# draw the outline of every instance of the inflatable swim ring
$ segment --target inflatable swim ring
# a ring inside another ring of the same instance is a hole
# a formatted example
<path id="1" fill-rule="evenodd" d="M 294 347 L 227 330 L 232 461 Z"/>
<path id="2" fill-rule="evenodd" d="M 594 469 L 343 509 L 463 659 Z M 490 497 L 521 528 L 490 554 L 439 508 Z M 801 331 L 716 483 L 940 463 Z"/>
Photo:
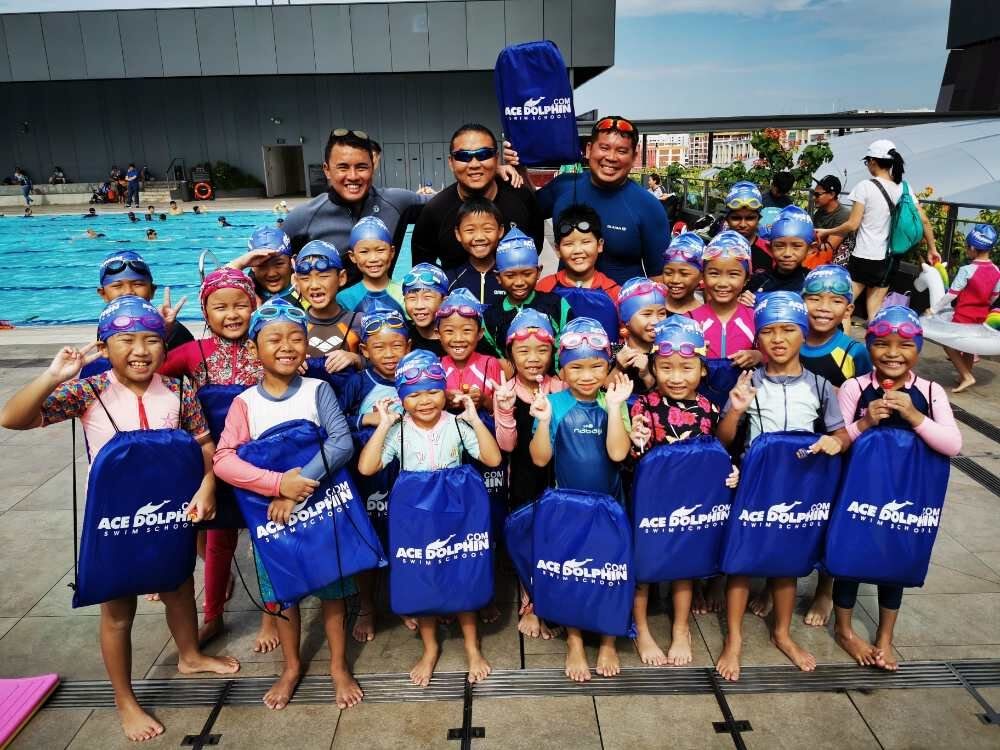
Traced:
<path id="1" fill-rule="evenodd" d="M 924 329 L 924 337 L 941 345 L 950 347 L 966 353 L 983 356 L 1000 355 L 1000 332 L 986 324 L 958 324 L 952 322 L 953 311 L 947 310 L 941 313 L 921 316 L 921 323 Z M 916 290 L 928 292 L 932 308 L 944 295 L 945 291 L 942 276 L 939 270 L 927 264 L 922 264 L 922 271 L 914 283 Z"/>

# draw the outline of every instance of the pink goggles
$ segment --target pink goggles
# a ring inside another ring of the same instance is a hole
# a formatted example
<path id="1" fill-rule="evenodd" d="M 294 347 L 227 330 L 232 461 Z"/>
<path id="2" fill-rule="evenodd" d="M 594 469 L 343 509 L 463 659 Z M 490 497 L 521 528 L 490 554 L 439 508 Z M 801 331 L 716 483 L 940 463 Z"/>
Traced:
<path id="1" fill-rule="evenodd" d="M 913 339 L 923 335 L 923 330 L 921 326 L 910 322 L 906 322 L 895 324 L 885 320 L 881 320 L 870 324 L 867 329 L 867 334 L 877 338 L 881 338 L 895 333 L 906 339 Z"/>

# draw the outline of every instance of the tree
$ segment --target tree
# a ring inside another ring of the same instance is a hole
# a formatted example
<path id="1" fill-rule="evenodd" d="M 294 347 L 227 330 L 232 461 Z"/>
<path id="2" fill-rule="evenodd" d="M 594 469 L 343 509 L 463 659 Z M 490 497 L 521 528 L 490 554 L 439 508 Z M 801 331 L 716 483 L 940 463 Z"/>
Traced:
<path id="1" fill-rule="evenodd" d="M 759 155 L 748 170 L 744 162 L 738 161 L 720 170 L 716 177 L 716 186 L 727 191 L 736 181 L 749 180 L 762 187 L 770 185 L 775 173 L 789 170 L 795 178 L 795 187 L 801 190 L 809 189 L 811 176 L 824 164 L 832 160 L 833 154 L 828 144 L 824 142 L 809 145 L 803 148 L 796 160 L 791 150 L 781 144 L 787 131 L 775 128 L 769 128 L 761 131 L 755 131 L 751 137 L 751 144 Z"/>

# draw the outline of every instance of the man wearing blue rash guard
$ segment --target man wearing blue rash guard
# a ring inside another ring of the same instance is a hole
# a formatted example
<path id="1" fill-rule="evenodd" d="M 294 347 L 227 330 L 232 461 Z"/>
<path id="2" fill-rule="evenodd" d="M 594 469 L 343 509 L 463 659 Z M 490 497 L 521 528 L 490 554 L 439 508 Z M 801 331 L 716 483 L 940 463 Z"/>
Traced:
<path id="1" fill-rule="evenodd" d="M 638 132 L 633 124 L 622 116 L 604 117 L 595 124 L 586 148 L 586 157 L 589 169 L 579 174 L 560 174 L 536 194 L 544 218 L 558 216 L 571 204 L 587 204 L 597 211 L 603 222 L 604 250 L 597 262 L 597 269 L 620 284 L 635 276 L 657 277 L 663 270 L 662 250 L 669 233 L 666 215 L 658 199 L 628 177 L 638 152 Z M 519 165 L 515 144 L 505 144 L 504 157 L 507 164 Z"/>

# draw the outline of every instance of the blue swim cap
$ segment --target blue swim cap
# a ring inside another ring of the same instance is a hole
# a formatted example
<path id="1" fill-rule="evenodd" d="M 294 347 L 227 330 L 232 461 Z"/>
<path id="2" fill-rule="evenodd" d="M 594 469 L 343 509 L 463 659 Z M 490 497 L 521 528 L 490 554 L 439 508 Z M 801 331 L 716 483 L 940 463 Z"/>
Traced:
<path id="1" fill-rule="evenodd" d="M 430 390 L 444 390 L 446 385 L 446 375 L 440 360 L 432 353 L 426 350 L 417 349 L 405 355 L 397 365 L 395 376 L 395 384 L 398 395 L 401 401 L 414 393 Z"/>
<path id="2" fill-rule="evenodd" d="M 778 323 L 791 323 L 800 327 L 805 336 L 808 332 L 808 320 L 806 308 L 802 297 L 797 293 L 785 291 L 777 291 L 765 294 L 759 297 L 754 308 L 754 324 L 757 332 L 767 326 Z"/>
<path id="3" fill-rule="evenodd" d="M 726 196 L 724 201 L 727 208 L 731 210 L 743 208 L 748 208 L 756 211 L 760 211 L 763 205 L 763 198 L 760 190 L 754 183 L 747 181 L 740 181 L 733 184 Z"/>
<path id="4" fill-rule="evenodd" d="M 812 220 L 807 212 L 796 206 L 788 206 L 782 210 L 770 228 L 769 236 L 771 243 L 780 238 L 792 237 L 801 239 L 810 244 L 815 240 L 815 234 Z"/>
<path id="5" fill-rule="evenodd" d="M 251 250 L 271 250 L 288 256 L 292 255 L 289 238 L 284 231 L 279 228 L 270 226 L 259 226 L 253 232 L 248 241 L 248 248 Z"/>
<path id="6" fill-rule="evenodd" d="M 358 242 L 366 240 L 378 240 L 392 245 L 392 236 L 386 224 L 378 218 L 374 216 L 367 216 L 360 219 L 353 227 L 350 234 L 348 246 L 351 248 Z"/>
<path id="7" fill-rule="evenodd" d="M 518 269 L 533 268 L 538 268 L 539 264 L 538 252 L 533 241 L 518 228 L 514 226 L 500 241 L 496 252 L 495 271 L 500 272 Z"/>
<path id="8" fill-rule="evenodd" d="M 751 247 L 744 236 L 733 230 L 725 230 L 714 237 L 706 247 L 702 256 L 703 264 L 719 259 L 734 259 L 740 262 L 746 272 L 749 273 L 751 258 Z"/>
<path id="9" fill-rule="evenodd" d="M 771 206 L 763 209 L 758 223 L 757 230 L 758 236 L 766 240 L 770 239 L 772 226 L 781 213 L 781 209 L 777 207 Z"/>
<path id="10" fill-rule="evenodd" d="M 462 286 L 452 291 L 442 302 L 435 315 L 436 321 L 457 313 L 463 317 L 475 319 L 482 325 L 482 315 L 486 307 L 467 289 Z"/>
<path id="11" fill-rule="evenodd" d="M 635 314 L 645 307 L 650 306 L 665 306 L 667 296 L 665 288 L 660 284 L 644 277 L 633 277 L 625 282 L 621 287 L 617 301 L 619 312 L 619 318 L 622 324 L 627 324 Z"/>
<path id="12" fill-rule="evenodd" d="M 148 265 L 139 253 L 127 250 L 109 254 L 100 264 L 100 285 L 104 286 L 109 283 L 120 280 L 146 280 L 152 283 L 152 276 Z"/>
<path id="13" fill-rule="evenodd" d="M 849 304 L 853 302 L 853 289 L 850 275 L 846 268 L 838 265 L 829 264 L 819 266 L 810 271 L 804 281 L 802 291 L 803 298 L 809 294 L 831 293 L 845 298 Z"/>
<path id="14" fill-rule="evenodd" d="M 402 278 L 402 289 L 404 294 L 418 290 L 428 290 L 438 292 L 444 297 L 448 294 L 449 281 L 444 271 L 436 265 L 429 263 L 420 263 L 413 266 L 411 270 Z"/>
<path id="15" fill-rule="evenodd" d="M 166 339 L 166 325 L 164 319 L 156 308 L 144 299 L 133 295 L 123 295 L 109 302 L 100 314 L 98 322 L 98 340 L 105 342 L 114 335 L 126 333 L 148 332 L 156 335 L 163 339 Z"/>
<path id="16" fill-rule="evenodd" d="M 344 266 L 339 252 L 333 244 L 323 240 L 312 240 L 303 246 L 296 256 L 296 265 L 306 258 L 314 257 L 317 258 L 321 257 L 327 259 L 336 269 L 343 270 Z"/>
<path id="17" fill-rule="evenodd" d="M 378 333 L 385 329 L 409 339 L 409 330 L 403 315 L 395 309 L 381 307 L 362 316 L 360 320 L 361 334 L 361 341 L 366 342 L 369 337 Z"/>
<path id="18" fill-rule="evenodd" d="M 679 262 L 688 264 L 694 267 L 700 272 L 703 268 L 702 256 L 705 246 L 704 240 L 697 234 L 693 232 L 683 232 L 672 240 L 662 256 L 665 264 Z"/>
<path id="19" fill-rule="evenodd" d="M 866 346 L 870 346 L 874 339 L 887 336 L 894 333 L 906 338 L 913 340 L 918 351 L 922 350 L 923 340 L 923 329 L 920 320 L 915 311 L 906 306 L 896 305 L 882 308 L 869 320 L 865 340 Z"/>
<path id="20" fill-rule="evenodd" d="M 248 338 L 255 341 L 261 330 L 271 323 L 292 323 L 301 327 L 303 331 L 307 333 L 307 315 L 303 310 L 280 298 L 272 298 L 252 313 L 248 333 Z"/>
<path id="21" fill-rule="evenodd" d="M 549 342 L 554 342 L 555 336 L 554 329 L 548 316 L 532 308 L 524 307 L 515 316 L 509 325 L 506 342 L 508 344 L 520 334 L 525 334 L 530 331 L 534 335 Z"/>
<path id="22" fill-rule="evenodd" d="M 576 360 L 590 358 L 600 358 L 610 362 L 611 358 L 610 341 L 604 327 L 596 320 L 586 317 L 580 317 L 567 322 L 561 333 L 559 343 L 559 361 L 562 367 Z"/>
<path id="23" fill-rule="evenodd" d="M 971 231 L 966 235 L 966 239 L 968 246 L 979 251 L 991 250 L 996 245 L 998 238 L 998 234 L 996 228 L 989 224 L 981 223 L 975 225 Z"/>
<path id="24" fill-rule="evenodd" d="M 685 316 L 675 314 L 669 317 L 656 327 L 653 353 L 660 356 L 668 356 L 674 353 L 679 353 L 683 356 L 704 356 L 706 352 L 704 336 L 702 330 L 694 320 Z M 689 348 L 692 354 L 685 354 Z"/>

